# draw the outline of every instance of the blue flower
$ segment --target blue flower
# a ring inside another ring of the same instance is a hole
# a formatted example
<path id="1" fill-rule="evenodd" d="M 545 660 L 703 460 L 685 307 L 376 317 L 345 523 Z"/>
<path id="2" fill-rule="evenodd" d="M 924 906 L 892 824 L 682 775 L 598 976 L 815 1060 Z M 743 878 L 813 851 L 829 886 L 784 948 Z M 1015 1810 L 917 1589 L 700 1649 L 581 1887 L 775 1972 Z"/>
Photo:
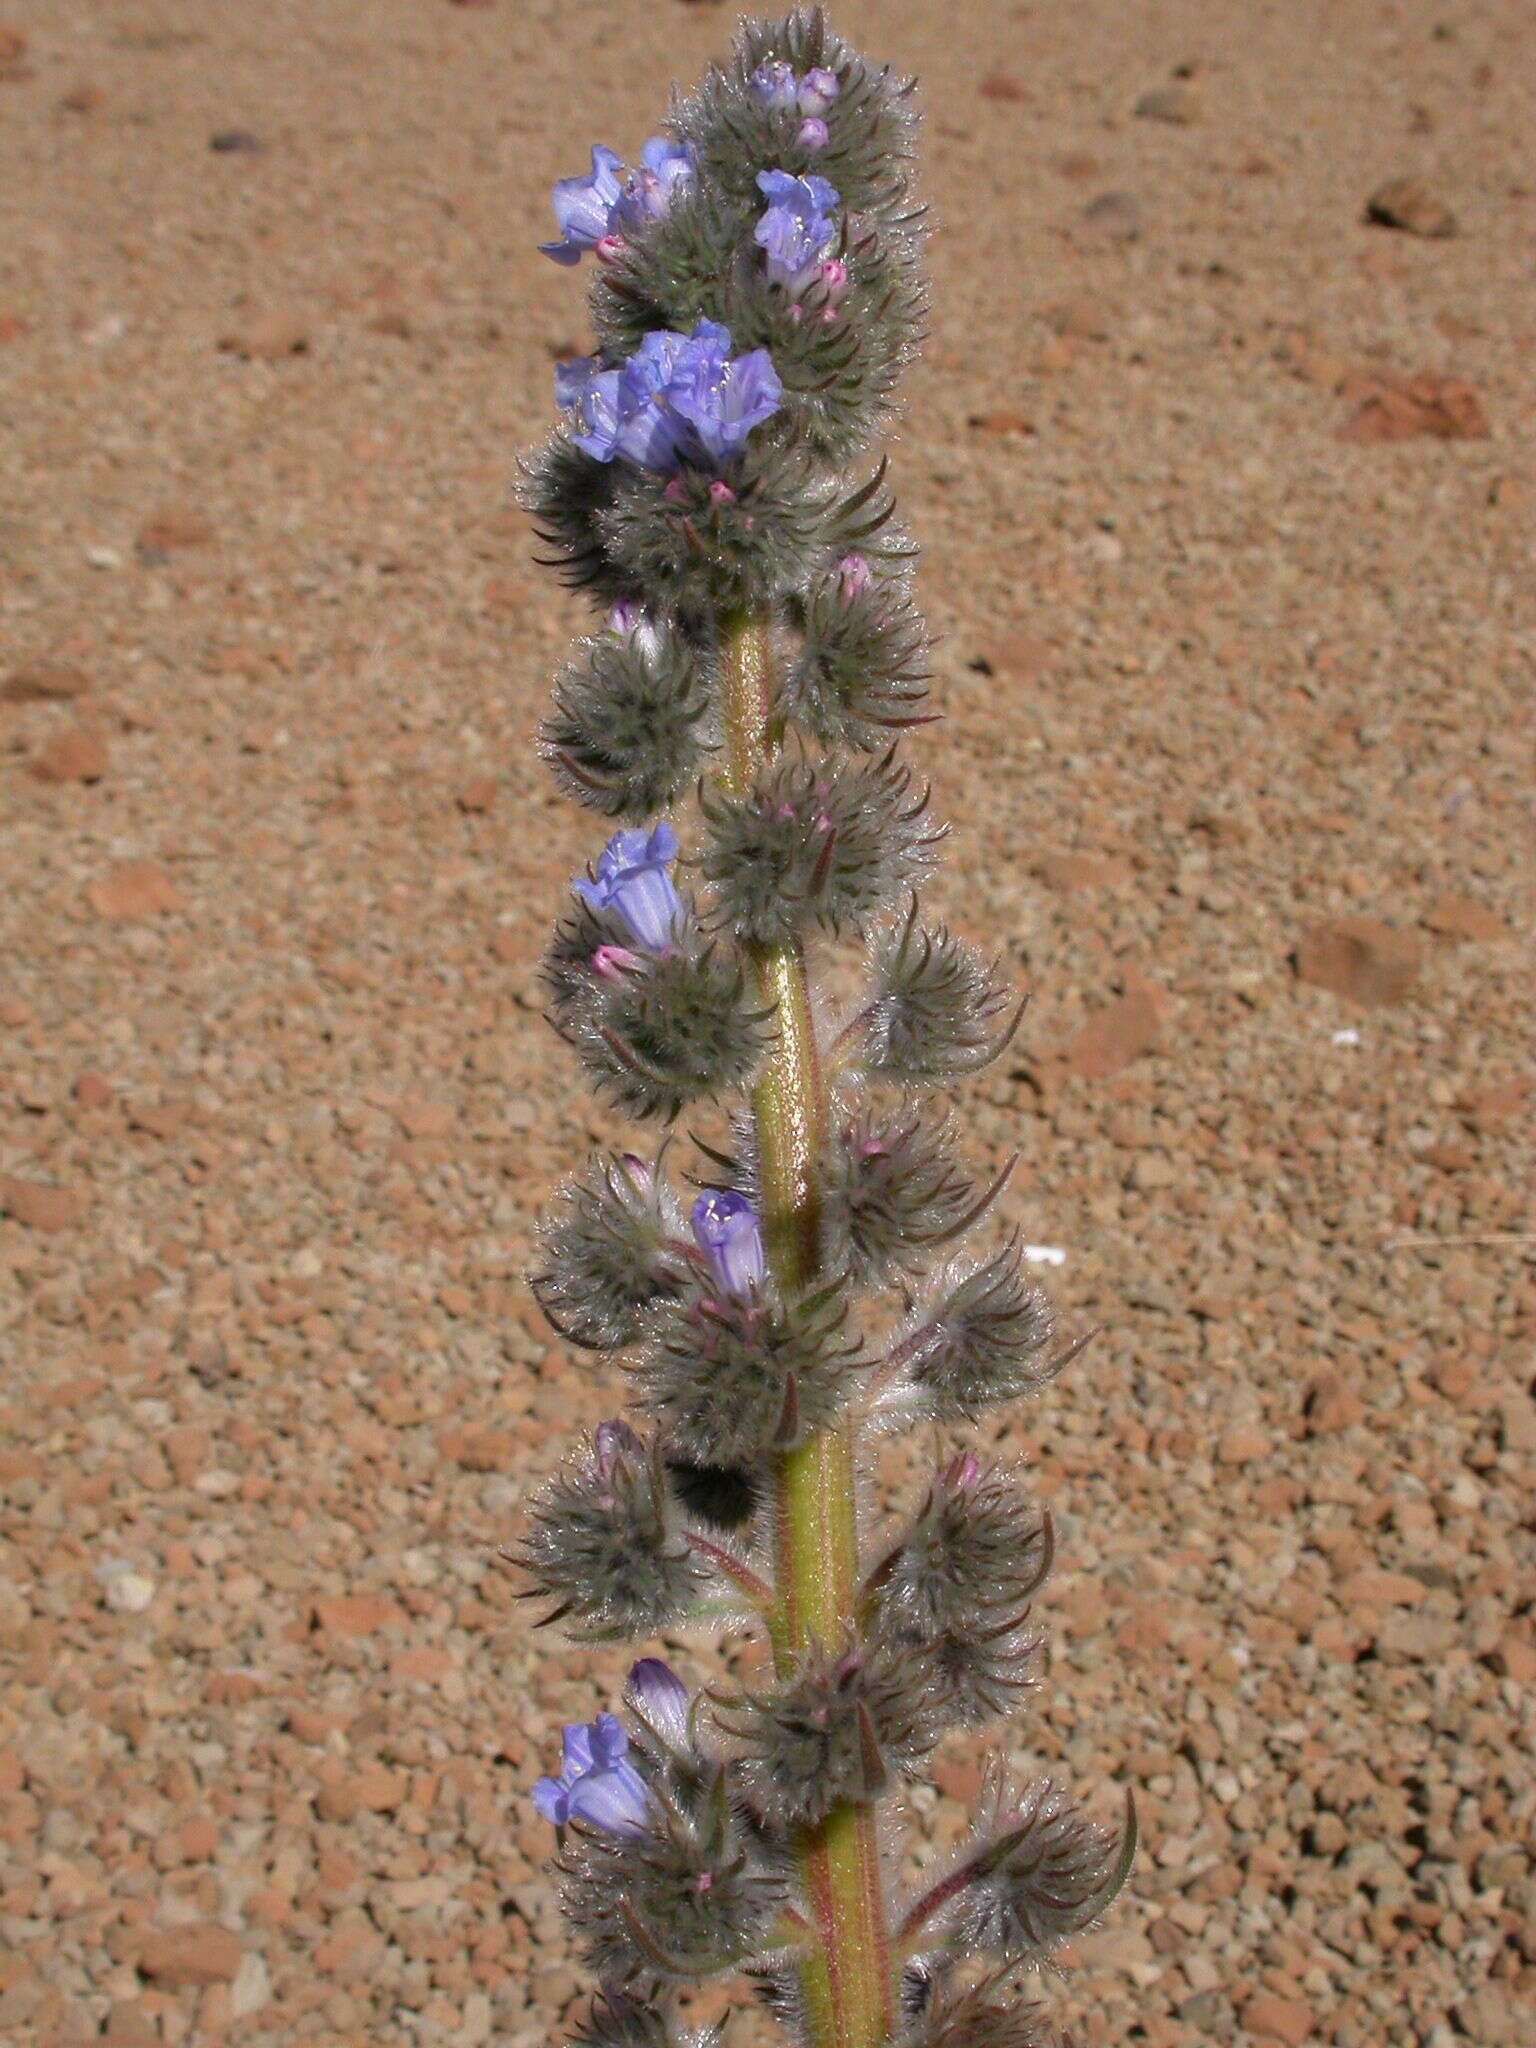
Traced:
<path id="1" fill-rule="evenodd" d="M 767 107 L 783 110 L 793 110 L 797 103 L 798 80 L 791 65 L 781 59 L 762 63 L 752 74 L 749 82 L 754 95 Z"/>
<path id="2" fill-rule="evenodd" d="M 690 1217 L 696 1242 L 707 1258 L 716 1283 L 727 1296 L 746 1297 L 756 1292 L 765 1276 L 766 1264 L 760 1217 L 749 1199 L 735 1190 L 707 1189 L 695 1201 Z"/>
<path id="3" fill-rule="evenodd" d="M 817 67 L 807 72 L 799 83 L 796 103 L 801 114 L 808 117 L 824 116 L 841 93 L 841 83 L 834 72 L 824 67 Z"/>
<path id="4" fill-rule="evenodd" d="M 639 228 L 665 217 L 674 199 L 691 186 L 694 178 L 694 158 L 690 147 L 663 136 L 652 137 L 642 146 L 641 165 L 626 176 L 608 228 Z"/>
<path id="5" fill-rule="evenodd" d="M 653 330 L 645 336 L 636 352 L 623 364 L 618 389 L 618 425 L 613 452 L 641 467 L 662 473 L 677 468 L 684 432 L 667 402 L 677 367 L 688 345 L 687 338 L 669 330 Z"/>
<path id="6" fill-rule="evenodd" d="M 648 1788 L 634 1765 L 627 1760 L 628 1738 L 620 1720 L 613 1714 L 600 1714 L 592 1724 L 568 1724 L 564 1731 L 561 1775 L 543 1779 L 536 1785 L 533 1796 L 538 1812 L 558 1828 L 575 1819 L 612 1834 L 634 1838 L 646 1832 L 654 1814 Z"/>
<path id="7" fill-rule="evenodd" d="M 629 1712 L 661 1745 L 682 1759 L 693 1753 L 691 1702 L 686 1686 L 669 1665 L 657 1658 L 642 1658 L 630 1668 L 624 1703 Z"/>
<path id="8" fill-rule="evenodd" d="M 661 628 L 651 614 L 634 599 L 621 599 L 610 608 L 605 623 L 607 631 L 620 638 L 632 641 L 637 650 L 648 663 L 655 663 L 662 655 L 664 644 Z"/>
<path id="9" fill-rule="evenodd" d="M 760 348 L 735 359 L 730 358 L 731 336 L 727 327 L 702 319 L 677 357 L 665 392 L 669 406 L 691 429 L 697 447 L 717 466 L 742 450 L 752 429 L 774 415 L 782 400 L 782 385 L 768 352 Z"/>
<path id="10" fill-rule="evenodd" d="M 767 350 L 759 349 L 732 360 L 730 330 L 714 322 L 700 321 L 690 337 L 669 330 L 653 330 L 620 369 L 605 369 L 598 358 L 582 358 L 556 367 L 556 401 L 578 413 L 579 429 L 571 434 L 574 444 L 599 462 L 621 457 L 639 466 L 665 475 L 688 461 L 717 467 L 742 450 L 751 431 L 779 409 L 783 388 Z"/>
<path id="11" fill-rule="evenodd" d="M 673 945 L 675 931 L 686 910 L 668 872 L 678 855 L 678 839 L 672 827 L 663 820 L 648 833 L 642 829 L 622 830 L 612 838 L 597 862 L 595 879 L 578 879 L 572 886 L 593 911 L 615 910 L 628 926 L 636 945 L 652 955 L 666 954 Z"/>
<path id="12" fill-rule="evenodd" d="M 801 146 L 808 151 L 818 150 L 826 147 L 829 140 L 829 130 L 826 122 L 818 117 L 810 117 L 803 120 L 797 134 L 797 139 Z"/>
<path id="13" fill-rule="evenodd" d="M 754 232 L 754 240 L 766 251 L 768 275 L 796 294 L 811 282 L 838 235 L 837 223 L 830 217 L 841 201 L 839 192 L 826 180 L 815 175 L 796 177 L 781 170 L 758 172 L 756 184 L 770 202 Z"/>
<path id="14" fill-rule="evenodd" d="M 541 251 L 563 265 L 575 265 L 586 250 L 601 250 L 600 245 L 623 230 L 636 230 L 664 217 L 678 193 L 690 187 L 695 173 L 692 149 L 665 136 L 655 136 L 643 144 L 640 166 L 627 172 L 616 153 L 600 145 L 593 147 L 590 175 L 558 181 L 552 197 L 562 239 L 540 245 Z"/>
<path id="15" fill-rule="evenodd" d="M 622 160 L 611 150 L 596 144 L 592 150 L 592 169 L 590 175 L 557 181 L 553 189 L 553 203 L 561 239 L 540 245 L 540 251 L 565 266 L 578 263 L 583 252 L 594 248 L 610 231 L 612 216 L 622 194 L 620 179 Z"/>

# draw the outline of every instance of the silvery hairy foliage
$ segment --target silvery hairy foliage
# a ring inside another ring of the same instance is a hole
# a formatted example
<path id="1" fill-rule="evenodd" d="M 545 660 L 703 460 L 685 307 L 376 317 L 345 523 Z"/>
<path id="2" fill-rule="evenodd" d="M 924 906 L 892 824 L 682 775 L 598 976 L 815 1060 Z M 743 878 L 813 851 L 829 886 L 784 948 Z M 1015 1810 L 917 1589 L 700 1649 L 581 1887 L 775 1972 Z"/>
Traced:
<path id="1" fill-rule="evenodd" d="M 961 1850 L 910 1895 L 898 1881 L 897 1798 L 947 1731 L 1014 1714 L 1038 1682 L 1042 1641 L 1033 1606 L 1054 1560 L 1051 1526 L 1018 1473 L 958 1444 L 895 1527 L 860 1512 L 856 1590 L 838 1639 L 785 1644 L 782 1548 L 787 1461 L 828 1432 L 863 1446 L 896 1429 L 958 1430 L 1045 1385 L 1072 1353 L 995 1212 L 1007 1177 L 974 1174 L 951 1116 L 933 1100 L 998 1055 L 1020 1017 L 997 966 L 920 909 L 943 835 L 908 749 L 929 712 L 925 633 L 886 469 L 871 453 L 926 316 L 912 85 L 845 46 L 815 8 L 752 24 L 632 161 L 594 147 L 590 171 L 557 184 L 552 261 L 587 265 L 594 353 L 557 369 L 558 426 L 526 468 L 524 495 L 550 564 L 597 609 L 559 679 L 540 740 L 559 786 L 614 831 L 573 886 L 543 962 L 551 1018 L 611 1110 L 662 1135 L 706 1104 L 724 1109 L 733 1137 L 679 1167 L 674 1145 L 630 1135 L 581 1166 L 548 1207 L 534 1292 L 580 1372 L 626 1371 L 630 1412 L 600 1425 L 534 1498 L 516 1556 L 545 1618 L 590 1641 L 752 1624 L 773 1642 L 750 1676 L 691 1687 L 655 1655 L 636 1662 L 621 1709 L 566 1728 L 561 1766 L 533 1795 L 552 1827 L 563 1907 L 596 1981 L 579 2048 L 686 2048 L 679 1993 L 722 1972 L 743 1972 L 796 2037 L 829 2048 L 804 1983 L 839 1908 L 808 1896 L 806 1849 L 840 1814 L 875 1828 L 877 1924 L 890 2018 L 879 2037 L 907 2048 L 1045 2048 L 1054 2038 L 1027 1977 L 1105 1910 L 1129 1871 L 1135 1824 L 1105 1829 L 1053 1780 L 1016 1784 L 1000 1766 Z M 836 947 L 859 956 L 863 989 L 840 1015 L 819 998 L 808 1011 L 824 1105 L 809 1161 L 814 1245 L 799 1270 L 774 1257 L 765 1127 L 786 1018 L 771 989 L 774 960 L 818 964 Z M 750 629 L 769 678 L 761 751 L 743 767 L 727 701 L 728 665 Z"/>

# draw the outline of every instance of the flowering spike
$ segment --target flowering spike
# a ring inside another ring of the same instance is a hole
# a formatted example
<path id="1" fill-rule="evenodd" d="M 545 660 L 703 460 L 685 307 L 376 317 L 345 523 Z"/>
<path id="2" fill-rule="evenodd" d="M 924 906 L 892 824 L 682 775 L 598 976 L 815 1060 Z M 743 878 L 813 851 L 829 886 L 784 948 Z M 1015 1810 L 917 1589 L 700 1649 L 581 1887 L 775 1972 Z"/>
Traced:
<path id="1" fill-rule="evenodd" d="M 914 1108 L 917 1091 L 951 1087 L 1003 1051 L 1023 1015 L 997 965 L 917 910 L 944 835 L 895 737 L 931 722 L 929 647 L 886 460 L 873 448 L 926 323 L 925 210 L 913 184 L 913 85 L 843 43 L 818 5 L 750 23 L 630 164 L 599 147 L 588 175 L 557 186 L 555 261 L 588 266 L 592 352 L 556 366 L 557 427 L 525 468 L 522 491 L 546 560 L 597 612 L 559 679 L 539 743 L 561 789 L 620 828 L 573 890 L 542 963 L 551 1020 L 614 1110 L 666 1122 L 708 1105 L 683 1199 L 655 1163 L 618 1146 L 562 1189 L 543 1228 L 535 1292 L 558 1333 L 605 1365 L 619 1351 L 648 1434 L 612 1420 L 533 1497 L 519 1555 L 532 1597 L 586 1640 L 743 1622 L 768 1634 L 772 1669 L 697 1693 L 654 1655 L 633 1664 L 623 1712 L 569 1727 L 562 1766 L 533 1796 L 560 1831 L 561 1900 L 578 1946 L 606 1988 L 575 2048 L 708 2048 L 677 2025 L 675 1988 L 726 1969 L 744 1970 L 801 2048 L 1049 2048 L 1050 2035 L 1013 1980 L 1096 1915 L 1125 1878 L 1135 1827 L 1112 1839 L 1053 1784 L 995 1790 L 968 1849 L 895 1921 L 883 1873 L 898 1866 L 888 1804 L 946 1731 L 1013 1712 L 1036 1686 L 1041 1642 L 1031 1610 L 1054 1559 L 1054 1529 L 1010 1472 L 965 1449 L 944 1456 L 926 1494 L 878 1550 L 857 1489 L 876 1432 L 916 1423 L 963 1424 L 1046 1383 L 1067 1360 L 1018 1246 L 957 1251 L 1004 1192 L 1012 1163 L 981 1186 L 963 1168 L 946 1121 Z M 814 976 L 827 941 L 863 948 L 862 992 L 837 1022 Z"/>

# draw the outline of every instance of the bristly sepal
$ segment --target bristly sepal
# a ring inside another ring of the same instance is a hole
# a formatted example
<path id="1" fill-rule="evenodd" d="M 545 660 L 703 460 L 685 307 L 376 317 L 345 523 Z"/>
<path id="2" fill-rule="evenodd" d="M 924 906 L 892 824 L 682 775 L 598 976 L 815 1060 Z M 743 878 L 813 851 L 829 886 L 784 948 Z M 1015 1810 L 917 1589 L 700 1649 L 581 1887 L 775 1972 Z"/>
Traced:
<path id="1" fill-rule="evenodd" d="M 599 268 L 589 295 L 593 327 L 600 349 L 615 361 L 632 355 L 651 331 L 690 332 L 702 317 L 717 320 L 729 327 L 730 281 L 735 270 L 750 259 L 753 206 L 727 197 L 712 180 L 695 180 L 690 189 L 673 202 L 664 217 L 641 233 L 625 236 Z"/>
<path id="2" fill-rule="evenodd" d="M 801 600 L 791 600 L 790 615 L 803 641 L 788 668 L 783 702 L 789 714 L 825 746 L 847 746 L 870 752 L 889 747 L 892 733 L 927 721 L 921 708 L 928 695 L 927 634 L 921 617 L 899 579 L 875 579 L 864 556 L 849 556 L 820 577 Z"/>
<path id="3" fill-rule="evenodd" d="M 603 1423 L 589 1444 L 545 1485 L 532 1505 L 527 1532 L 511 1557 L 529 1580 L 529 1595 L 555 1603 L 549 1620 L 561 1619 L 570 1633 L 588 1641 L 647 1637 L 686 1618 L 709 1588 L 713 1578 L 689 1544 L 671 1500 L 660 1455 L 624 1423 Z"/>
<path id="4" fill-rule="evenodd" d="M 696 1465 L 751 1468 L 800 1442 L 808 1431 L 828 1427 L 852 1397 L 862 1356 L 859 1339 L 847 1330 L 848 1305 L 840 1289 L 825 1287 L 785 1298 L 770 1284 L 744 1298 L 699 1283 L 660 1312 L 634 1369 L 645 1406 L 657 1417 L 669 1455 Z"/>
<path id="5" fill-rule="evenodd" d="M 894 2048 L 1071 2048 L 1054 2030 L 1043 2007 L 1024 1998 L 1005 1973 L 957 1989 L 945 1988 L 935 1992 L 897 2037 Z"/>
<path id="6" fill-rule="evenodd" d="M 875 1643 L 833 1653 L 813 1648 L 794 1672 L 775 1687 L 722 1700 L 715 1712 L 722 1729 L 743 1746 L 736 1772 L 745 1791 L 770 1826 L 787 1829 L 815 1826 L 840 1804 L 868 1805 L 914 1769 L 935 1743 L 942 1726 L 926 1663 L 904 1656 L 896 1646 Z"/>
<path id="7" fill-rule="evenodd" d="M 898 1334 L 887 1362 L 897 1401 L 944 1423 L 974 1422 L 986 1409 L 1032 1395 L 1050 1382 L 1065 1361 L 1054 1349 L 1057 1318 L 1048 1297 L 1025 1277 L 1022 1244 L 1016 1235 L 988 1260 L 958 1260 L 937 1278 L 927 1303 L 916 1310 Z"/>
<path id="8" fill-rule="evenodd" d="M 638 600 L 644 588 L 611 563 L 600 522 L 613 503 L 616 480 L 613 465 L 598 461 L 573 445 L 568 433 L 558 429 L 524 465 L 518 500 L 531 517 L 535 533 L 551 554 L 539 558 L 544 566 L 554 567 L 568 587 L 584 590 L 606 604 Z"/>
<path id="9" fill-rule="evenodd" d="M 722 610 L 766 605 L 807 579 L 843 515 L 828 481 L 801 450 L 776 446 L 760 435 L 743 454 L 712 468 L 684 466 L 668 476 L 615 460 L 608 499 L 593 519 L 602 560 L 619 582 L 646 591 L 654 607 L 703 617 Z"/>
<path id="10" fill-rule="evenodd" d="M 687 1803 L 658 1790 L 651 1824 L 625 1836 L 596 1830 L 572 1830 L 560 1855 L 562 1905 L 591 1966 L 602 1980 L 643 1991 L 668 1982 L 695 1981 L 750 1966 L 778 1945 L 772 1937 L 787 1890 L 781 1869 L 762 1855 L 739 1818 L 725 1779 L 725 1766 L 719 1764 Z"/>
<path id="11" fill-rule="evenodd" d="M 577 2033 L 570 2037 L 565 2048 L 708 2048 L 719 2039 L 716 2029 L 702 2037 L 679 2027 L 675 2017 L 654 1995 L 642 2001 L 617 1990 L 597 1997 Z"/>
<path id="12" fill-rule="evenodd" d="M 701 177 L 743 203 L 751 203 L 756 168 L 772 164 L 796 174 L 819 173 L 836 185 L 848 210 L 872 215 L 891 230 L 917 235 L 922 217 L 909 189 L 917 121 L 912 82 L 869 63 L 829 29 L 820 7 L 799 8 L 786 18 L 743 23 L 731 62 L 711 66 L 696 93 L 682 102 L 676 116 L 677 133 L 695 149 Z M 763 66 L 783 63 L 796 78 L 824 68 L 838 79 L 838 96 L 824 111 L 826 138 L 807 141 L 798 111 L 767 101 L 753 83 Z"/>
<path id="13" fill-rule="evenodd" d="M 889 1116 L 865 1109 L 836 1128 L 829 1143 L 825 1165 L 824 1224 L 826 1255 L 833 1270 L 846 1272 L 857 1286 L 881 1286 L 900 1273 L 919 1273 L 971 1225 L 986 1203 L 953 1153 L 948 1125 L 906 1109 Z"/>
<path id="14" fill-rule="evenodd" d="M 619 916 L 579 903 L 558 925 L 544 961 L 544 978 L 551 997 L 551 1019 L 559 1033 L 579 1052 L 601 1090 L 631 1118 L 673 1120 L 688 1104 L 745 1086 L 770 1040 L 771 1018 L 749 1004 L 743 965 L 730 949 L 705 939 L 689 921 L 666 954 L 639 954 L 630 942 L 633 934 Z"/>
<path id="15" fill-rule="evenodd" d="M 1134 1804 L 1129 1798 L 1119 1837 L 1089 1819 L 1069 1794 L 1051 1778 L 1043 1778 L 1016 1792 L 1001 1769 L 997 1771 L 976 1841 L 907 1913 L 900 1929 L 904 1943 L 964 1957 L 987 1951 L 1006 1963 L 1030 1968 L 1046 1961 L 1057 1947 L 1094 1924 L 1122 1889 L 1134 1860 L 1137 1832 Z"/>
<path id="16" fill-rule="evenodd" d="M 595 1155 L 584 1171 L 559 1189 L 539 1233 L 544 1265 L 530 1285 L 553 1328 L 568 1341 L 588 1350 L 614 1351 L 634 1342 L 646 1326 L 647 1312 L 658 1302 L 675 1297 L 686 1281 L 687 1264 L 679 1244 L 684 1227 L 681 1206 L 657 1168 L 635 1155 Z"/>
<path id="17" fill-rule="evenodd" d="M 964 1453 L 937 1475 L 925 1502 L 903 1538 L 871 1575 L 865 1594 L 865 1619 L 870 1636 L 930 1665 L 936 1695 L 949 1721 L 970 1726 L 1014 1711 L 1035 1685 L 1043 1635 L 1030 1622 L 1031 1604 L 1049 1573 L 1055 1548 L 1049 1517 L 1036 1510 L 1011 1475 Z"/>
<path id="18" fill-rule="evenodd" d="M 995 966 L 941 926 L 926 929 L 917 922 L 915 899 L 903 924 L 882 934 L 873 949 L 871 990 L 856 1027 L 861 1033 L 857 1062 L 869 1078 L 903 1086 L 932 1087 L 950 1084 L 992 1062 L 1006 1046 L 1023 1010 L 1014 1006 Z"/>
<path id="19" fill-rule="evenodd" d="M 834 935 L 863 934 L 931 869 L 941 832 L 927 817 L 927 790 L 914 788 L 911 775 L 891 749 L 877 761 L 782 757 L 741 797 L 707 786 L 699 799 L 711 837 L 700 857 L 700 872 L 714 890 L 709 919 L 755 945 L 774 946 L 799 941 L 815 929 Z"/>
<path id="20" fill-rule="evenodd" d="M 608 631 L 585 642 L 556 680 L 553 709 L 540 728 L 541 749 L 566 794 L 604 816 L 641 821 L 667 808 L 693 779 L 701 757 L 700 724 L 710 704 L 710 677 L 702 649 L 672 627 L 647 619 L 629 631 Z"/>

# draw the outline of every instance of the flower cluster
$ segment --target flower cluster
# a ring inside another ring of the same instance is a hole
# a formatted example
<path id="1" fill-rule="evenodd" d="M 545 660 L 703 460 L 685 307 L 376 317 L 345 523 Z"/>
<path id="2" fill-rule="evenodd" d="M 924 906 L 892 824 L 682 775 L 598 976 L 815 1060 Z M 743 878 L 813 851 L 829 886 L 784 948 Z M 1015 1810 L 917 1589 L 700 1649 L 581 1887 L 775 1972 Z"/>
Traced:
<path id="1" fill-rule="evenodd" d="M 554 188 L 554 206 L 560 238 L 540 246 L 542 252 L 563 265 L 574 265 L 587 250 L 602 254 L 616 247 L 626 231 L 634 231 L 665 217 L 675 198 L 693 184 L 693 158 L 687 147 L 661 135 L 644 143 L 639 167 L 626 173 L 621 159 L 608 148 L 596 144 L 591 152 L 592 169 L 588 175 L 559 181 Z"/>
<path id="2" fill-rule="evenodd" d="M 884 464 L 867 459 L 925 316 L 922 209 L 913 191 L 911 87 L 837 39 L 816 6 L 748 25 L 630 170 L 608 149 L 555 189 L 557 262 L 590 253 L 593 354 L 557 368 L 558 427 L 527 469 L 526 498 L 553 565 L 598 608 L 556 684 L 540 745 L 563 790 L 607 823 L 558 920 L 542 966 L 551 1018 L 607 1104 L 670 1130 L 656 1148 L 601 1150 L 557 1194 L 544 1223 L 535 1298 L 593 1373 L 622 1353 L 631 1399 L 534 1493 L 516 1555 L 543 1616 L 590 1642 L 746 1626 L 768 1640 L 761 1666 L 694 1691 L 654 1656 L 634 1665 L 622 1711 L 566 1727 L 560 1768 L 533 1795 L 557 1833 L 562 1906 L 601 1989 L 573 2048 L 688 2048 L 675 1991 L 719 1971 L 746 1971 L 806 2048 L 1050 2048 L 1047 2024 L 1013 1981 L 1098 1917 L 1125 1879 L 1135 1828 L 1100 1828 L 1058 1783 L 996 1784 L 952 1866 L 907 1894 L 868 1879 L 896 1868 L 893 1797 L 948 1731 L 1017 1712 L 1039 1681 L 1036 1598 L 1055 1558 L 1051 1524 L 1013 1471 L 964 1437 L 987 1410 L 1040 1390 L 1071 1356 L 1013 1238 L 992 1222 L 1012 1166 L 973 1171 L 948 1116 L 925 1102 L 999 1056 L 1020 1016 L 996 964 L 920 910 L 943 838 L 904 736 L 927 721 L 927 638 Z M 887 1531 L 872 1528 L 854 1480 L 874 1436 L 919 1424 L 961 1435 Z"/>
<path id="3" fill-rule="evenodd" d="M 775 58 L 758 66 L 749 79 L 750 89 L 762 105 L 777 112 L 800 117 L 797 138 L 804 148 L 821 150 L 831 138 L 825 118 L 843 89 L 836 71 L 817 65 L 799 77 L 789 63 Z"/>
<path id="4" fill-rule="evenodd" d="M 651 332 L 621 369 L 604 369 L 597 357 L 574 359 L 557 369 L 557 402 L 577 413 L 582 431 L 572 433 L 572 444 L 600 463 L 622 458 L 641 468 L 668 474 L 684 464 L 717 469 L 743 450 L 749 434 L 777 411 L 783 390 L 767 350 L 757 349 L 733 359 L 730 331 L 715 322 L 701 320 L 689 336 L 668 332 Z"/>
<path id="5" fill-rule="evenodd" d="M 793 176 L 783 170 L 766 170 L 758 174 L 757 184 L 769 202 L 754 231 L 754 240 L 765 253 L 766 274 L 797 298 L 814 282 L 821 282 L 829 297 L 840 296 L 848 281 L 848 264 L 837 259 L 825 260 L 839 238 L 837 214 L 840 194 L 827 179 L 815 175 Z"/>

